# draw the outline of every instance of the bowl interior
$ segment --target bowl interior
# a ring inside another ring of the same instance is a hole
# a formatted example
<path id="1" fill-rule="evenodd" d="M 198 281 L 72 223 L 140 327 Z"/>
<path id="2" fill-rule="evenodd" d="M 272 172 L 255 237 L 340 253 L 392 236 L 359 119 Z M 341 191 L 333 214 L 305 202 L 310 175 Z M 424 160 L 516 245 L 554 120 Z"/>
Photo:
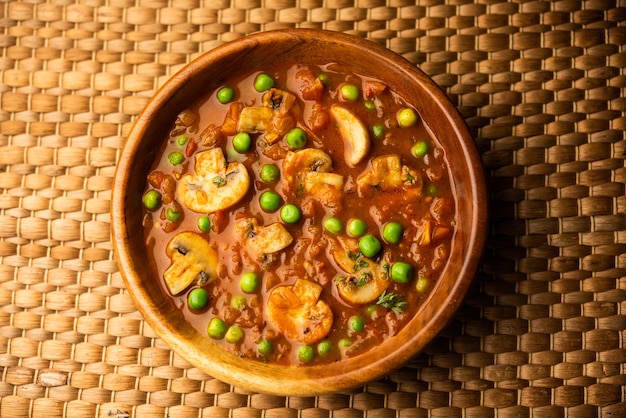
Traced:
<path id="1" fill-rule="evenodd" d="M 425 75 L 412 64 L 390 51 L 363 39 L 332 32 L 303 30 L 260 33 L 217 48 L 200 57 L 176 74 L 161 88 L 138 118 L 129 136 L 118 165 L 113 188 L 112 211 L 112 228 L 116 257 L 129 291 L 146 320 L 163 340 L 191 363 L 216 378 L 255 391 L 282 395 L 305 396 L 333 392 L 350 388 L 380 377 L 399 367 L 422 349 L 448 322 L 460 304 L 475 273 L 486 235 L 485 189 L 481 165 L 472 139 L 462 118 L 443 92 Z M 202 336 L 186 321 L 155 279 L 143 239 L 141 198 L 146 182 L 146 176 L 160 148 L 160 142 L 171 127 L 178 113 L 188 105 L 224 83 L 232 73 L 272 67 L 273 62 L 285 61 L 312 65 L 335 62 L 350 66 L 353 72 L 382 79 L 395 91 L 415 106 L 432 133 L 446 151 L 457 201 L 458 227 L 454 238 L 449 261 L 441 277 L 416 316 L 404 329 L 376 351 L 330 365 L 293 368 L 266 364 L 240 358 L 225 351 Z"/>

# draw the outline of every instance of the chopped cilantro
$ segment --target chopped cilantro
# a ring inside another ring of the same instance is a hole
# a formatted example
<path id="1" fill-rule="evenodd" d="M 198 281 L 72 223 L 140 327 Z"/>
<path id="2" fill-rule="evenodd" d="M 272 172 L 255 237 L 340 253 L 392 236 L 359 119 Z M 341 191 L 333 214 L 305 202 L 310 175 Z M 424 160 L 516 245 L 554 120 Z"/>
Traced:
<path id="1" fill-rule="evenodd" d="M 362 269 L 368 267 L 368 263 L 364 260 L 363 259 L 363 254 L 359 252 L 356 252 L 348 251 L 347 254 L 350 259 L 355 262 L 353 269 L 354 272 L 357 272 Z"/>
<path id="2" fill-rule="evenodd" d="M 414 185 L 416 182 L 416 178 L 414 176 L 407 172 L 406 174 L 407 182 L 412 185 Z"/>
<path id="3" fill-rule="evenodd" d="M 214 184 L 218 187 L 222 187 L 226 185 L 226 179 L 220 176 L 215 176 L 212 180 L 213 184 Z"/>
<path id="4" fill-rule="evenodd" d="M 392 310 L 398 314 L 403 314 L 404 310 L 408 304 L 403 297 L 395 293 L 388 293 L 384 290 L 376 303 L 378 305 Z"/>
<path id="5" fill-rule="evenodd" d="M 364 286 L 367 282 L 371 280 L 372 276 L 372 274 L 368 272 L 364 272 L 358 280 L 357 279 L 356 286 L 359 287 Z"/>

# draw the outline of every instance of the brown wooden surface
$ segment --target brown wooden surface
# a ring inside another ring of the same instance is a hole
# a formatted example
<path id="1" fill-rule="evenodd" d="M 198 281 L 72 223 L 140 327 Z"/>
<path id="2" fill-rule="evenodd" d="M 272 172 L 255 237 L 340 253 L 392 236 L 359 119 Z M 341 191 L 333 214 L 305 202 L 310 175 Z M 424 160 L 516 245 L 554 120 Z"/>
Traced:
<path id="1" fill-rule="evenodd" d="M 0 417 L 114 416 L 163 417 L 505 417 L 626 417 L 626 283 L 625 156 L 626 100 L 626 6 L 615 0 L 528 2 L 476 1 L 338 0 L 249 0 L 173 1 L 88 0 L 82 1 L 15 1 L 0 4 Z M 490 227 L 486 256 L 471 292 L 453 323 L 421 354 L 385 378 L 351 392 L 308 398 L 271 396 L 245 392 L 203 374 L 168 349 L 146 325 L 127 294 L 113 258 L 109 227 L 110 188 L 117 159 L 133 120 L 157 87 L 193 58 L 226 41 L 257 31 L 291 27 L 314 27 L 350 33 L 373 40 L 405 56 L 434 78 L 458 106 L 475 136 L 488 179 Z"/>

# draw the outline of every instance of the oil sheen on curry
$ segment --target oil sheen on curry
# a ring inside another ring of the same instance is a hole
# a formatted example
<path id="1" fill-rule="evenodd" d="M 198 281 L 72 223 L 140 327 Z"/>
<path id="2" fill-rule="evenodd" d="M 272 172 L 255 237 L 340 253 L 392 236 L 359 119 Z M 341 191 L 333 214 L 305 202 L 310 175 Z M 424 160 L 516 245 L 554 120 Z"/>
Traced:
<path id="1" fill-rule="evenodd" d="M 314 67 L 293 65 L 255 71 L 228 82 L 179 114 L 170 131 L 163 134 L 165 144 L 147 179 L 147 187 L 143 196 L 145 238 L 153 258 L 155 276 L 189 321 L 202 335 L 237 355 L 275 364 L 304 365 L 331 363 L 369 351 L 397 333 L 413 317 L 447 261 L 455 228 L 455 206 L 445 154 L 414 108 L 381 81 L 351 73 L 333 63 Z"/>

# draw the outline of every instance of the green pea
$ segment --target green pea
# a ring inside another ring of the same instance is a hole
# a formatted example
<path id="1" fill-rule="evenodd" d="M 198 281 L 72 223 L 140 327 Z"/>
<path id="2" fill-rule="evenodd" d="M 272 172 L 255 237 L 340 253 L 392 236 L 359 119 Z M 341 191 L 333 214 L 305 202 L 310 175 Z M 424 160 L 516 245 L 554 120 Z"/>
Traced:
<path id="1" fill-rule="evenodd" d="M 298 222 L 301 218 L 301 213 L 298 207 L 292 204 L 287 204 L 282 207 L 280 213 L 281 219 L 288 224 L 292 224 Z"/>
<path id="2" fill-rule="evenodd" d="M 176 141 L 179 146 L 185 146 L 189 139 L 190 138 L 186 135 L 181 135 L 177 137 Z"/>
<path id="3" fill-rule="evenodd" d="M 221 104 L 225 104 L 230 102 L 234 97 L 234 91 L 232 88 L 228 87 L 224 87 L 220 89 L 219 89 L 216 95 L 218 100 Z"/>
<path id="4" fill-rule="evenodd" d="M 238 132 L 233 138 L 233 146 L 235 150 L 239 153 L 243 153 L 247 152 L 251 148 L 252 142 L 251 138 L 249 134 L 245 132 Z"/>
<path id="5" fill-rule="evenodd" d="M 315 353 L 314 348 L 309 345 L 301 345 L 298 349 L 298 357 L 302 363 L 308 363 L 312 361 L 314 357 Z"/>
<path id="6" fill-rule="evenodd" d="M 270 183 L 274 182 L 279 178 L 280 174 L 279 168 L 274 164 L 266 164 L 262 166 L 260 174 L 261 180 L 266 183 Z"/>
<path id="7" fill-rule="evenodd" d="M 225 334 L 224 338 L 228 343 L 235 344 L 241 341 L 244 337 L 244 333 L 243 329 L 236 325 L 231 325 L 228 329 Z"/>
<path id="8" fill-rule="evenodd" d="M 343 228 L 342 221 L 335 217 L 330 217 L 324 220 L 324 226 L 326 230 L 334 234 L 340 233 Z"/>
<path id="9" fill-rule="evenodd" d="M 236 295 L 231 298 L 230 306 L 238 310 L 240 310 L 247 306 L 247 299 L 242 295 Z"/>
<path id="10" fill-rule="evenodd" d="M 326 86 L 328 85 L 330 81 L 328 75 L 323 73 L 317 76 L 318 79 Z"/>
<path id="11" fill-rule="evenodd" d="M 425 141 L 418 141 L 412 146 L 411 151 L 412 155 L 417 158 L 422 158 L 427 154 L 429 150 L 429 146 L 427 142 Z"/>
<path id="12" fill-rule="evenodd" d="M 376 109 L 376 106 L 374 102 L 370 100 L 368 100 L 364 102 L 364 105 L 366 109 L 371 111 Z"/>
<path id="13" fill-rule="evenodd" d="M 166 212 L 166 219 L 172 222 L 177 222 L 181 220 L 182 214 L 178 212 L 172 208 L 168 208 Z"/>
<path id="14" fill-rule="evenodd" d="M 367 224 L 362 220 L 357 218 L 353 218 L 349 220 L 347 227 L 347 231 L 350 235 L 354 237 L 358 237 L 364 234 L 367 230 Z"/>
<path id="15" fill-rule="evenodd" d="M 254 88 L 259 92 L 263 92 L 268 90 L 274 87 L 275 82 L 273 78 L 267 74 L 263 73 L 257 75 L 254 82 Z"/>
<path id="16" fill-rule="evenodd" d="M 143 203 L 146 209 L 150 211 L 154 211 L 160 206 L 161 202 L 161 195 L 157 190 L 151 189 L 145 193 L 143 199 Z"/>
<path id="17" fill-rule="evenodd" d="M 356 332 L 361 332 L 365 329 L 365 323 L 364 318 L 358 315 L 355 315 L 349 318 L 349 328 Z"/>
<path id="18" fill-rule="evenodd" d="M 260 283 L 259 277 L 253 272 L 249 272 L 244 274 L 243 274 L 240 280 L 240 287 L 243 292 L 248 293 L 254 293 L 258 288 Z"/>
<path id="19" fill-rule="evenodd" d="M 411 264 L 404 262 L 395 262 L 391 268 L 391 276 L 393 280 L 399 283 L 407 283 L 413 279 L 414 270 Z"/>
<path id="20" fill-rule="evenodd" d="M 416 111 L 411 108 L 404 108 L 398 112 L 396 116 L 398 125 L 401 127 L 408 127 L 412 126 L 416 124 L 418 120 L 418 116 Z"/>
<path id="21" fill-rule="evenodd" d="M 272 191 L 266 191 L 261 194 L 259 199 L 260 205 L 263 210 L 267 212 L 272 212 L 276 211 L 280 207 L 281 201 L 280 195 Z"/>
<path id="22" fill-rule="evenodd" d="M 416 290 L 421 293 L 425 292 L 429 286 L 429 282 L 427 278 L 423 277 L 419 277 L 417 281 L 416 282 Z"/>
<path id="23" fill-rule="evenodd" d="M 209 231 L 211 228 L 211 222 L 208 216 L 200 216 L 197 220 L 197 226 L 200 231 L 205 232 Z"/>
<path id="24" fill-rule="evenodd" d="M 217 317 L 213 317 L 210 321 L 208 325 L 207 331 L 209 336 L 214 339 L 220 339 L 224 338 L 228 328 L 226 324 L 222 319 Z"/>
<path id="25" fill-rule="evenodd" d="M 176 166 L 181 164 L 185 159 L 184 155 L 180 152 L 178 151 L 174 151 L 168 154 L 168 160 L 172 165 Z"/>
<path id="26" fill-rule="evenodd" d="M 365 314 L 370 317 L 376 313 L 378 309 L 378 306 L 374 304 L 370 305 L 368 305 L 365 309 Z"/>
<path id="27" fill-rule="evenodd" d="M 434 196 L 438 195 L 439 191 L 437 185 L 433 184 L 429 184 L 427 188 L 427 194 L 430 196 Z"/>
<path id="28" fill-rule="evenodd" d="M 346 348 L 352 345 L 352 340 L 348 338 L 344 338 L 340 340 L 339 339 L 338 346 L 341 350 L 342 349 Z"/>
<path id="29" fill-rule="evenodd" d="M 400 242 L 403 236 L 403 228 L 401 224 L 397 222 L 390 222 L 384 225 L 383 232 L 383 237 L 385 241 L 391 244 L 396 244 Z"/>
<path id="30" fill-rule="evenodd" d="M 259 353 L 260 354 L 266 356 L 270 354 L 273 350 L 273 346 L 271 342 L 266 339 L 262 339 L 257 345 L 257 349 Z"/>
<path id="31" fill-rule="evenodd" d="M 382 123 L 378 123 L 372 126 L 372 132 L 375 138 L 382 138 L 384 135 L 385 131 L 385 127 Z"/>
<path id="32" fill-rule="evenodd" d="M 341 86 L 340 91 L 341 97 L 346 100 L 354 101 L 358 100 L 358 99 L 360 95 L 360 90 L 357 86 L 350 84 L 345 84 Z"/>
<path id="33" fill-rule="evenodd" d="M 188 295 L 188 304 L 191 309 L 196 310 L 200 310 L 204 309 L 207 305 L 209 300 L 209 296 L 207 291 L 202 288 L 194 288 Z"/>
<path id="34" fill-rule="evenodd" d="M 320 342 L 319 341 L 317 348 L 318 354 L 321 356 L 327 356 L 332 350 L 332 344 L 329 340 L 325 340 Z"/>
<path id="35" fill-rule="evenodd" d="M 287 143 L 291 148 L 295 149 L 299 149 L 303 148 L 306 144 L 307 140 L 307 136 L 304 130 L 298 127 L 291 129 L 286 135 L 285 139 Z"/>
<path id="36" fill-rule="evenodd" d="M 377 255 L 381 251 L 382 247 L 381 243 L 378 238 L 370 234 L 369 234 L 362 237 L 359 241 L 359 248 L 365 257 L 371 258 Z"/>

